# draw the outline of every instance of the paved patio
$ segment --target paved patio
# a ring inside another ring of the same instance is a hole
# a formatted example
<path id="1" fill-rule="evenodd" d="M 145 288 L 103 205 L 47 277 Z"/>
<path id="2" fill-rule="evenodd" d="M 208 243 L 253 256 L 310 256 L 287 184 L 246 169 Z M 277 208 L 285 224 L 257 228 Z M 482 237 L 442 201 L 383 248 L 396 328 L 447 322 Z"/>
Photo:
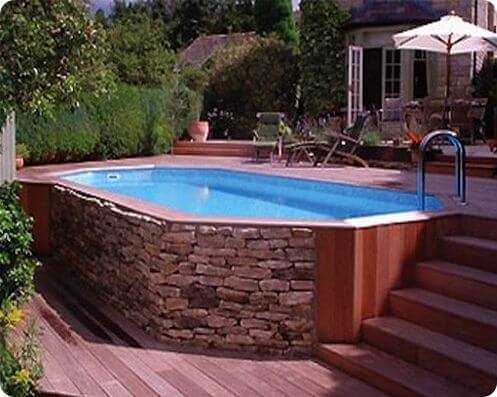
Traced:
<path id="1" fill-rule="evenodd" d="M 139 397 L 154 396 L 240 396 L 286 396 L 381 397 L 386 396 L 376 389 L 337 370 L 328 368 L 311 359 L 263 358 L 227 352 L 178 349 L 157 342 L 102 302 L 94 300 L 90 291 L 79 291 L 77 297 L 68 277 L 60 278 L 61 272 L 46 265 L 37 280 L 37 292 L 28 309 L 36 316 L 43 331 L 41 338 L 45 376 L 41 384 L 42 395 Z"/>
<path id="2" fill-rule="evenodd" d="M 219 167 L 244 171 L 249 171 L 294 177 L 299 177 L 384 188 L 398 189 L 412 191 L 416 191 L 416 171 L 408 171 L 372 168 L 367 169 L 340 165 L 323 168 L 304 165 L 293 167 L 287 167 L 282 163 L 255 163 L 250 160 L 239 158 L 205 157 L 199 156 L 177 156 L 166 155 L 151 157 L 105 161 L 55 165 L 25 168 L 19 174 L 20 180 L 41 181 L 52 179 L 56 173 L 74 171 L 80 169 L 126 166 L 142 166 L 147 165 L 185 167 Z M 441 199 L 446 209 L 477 215 L 497 218 L 497 179 L 480 178 L 468 177 L 468 205 L 460 206 L 453 198 L 455 194 L 455 179 L 452 175 L 429 174 L 427 178 L 427 190 Z"/>

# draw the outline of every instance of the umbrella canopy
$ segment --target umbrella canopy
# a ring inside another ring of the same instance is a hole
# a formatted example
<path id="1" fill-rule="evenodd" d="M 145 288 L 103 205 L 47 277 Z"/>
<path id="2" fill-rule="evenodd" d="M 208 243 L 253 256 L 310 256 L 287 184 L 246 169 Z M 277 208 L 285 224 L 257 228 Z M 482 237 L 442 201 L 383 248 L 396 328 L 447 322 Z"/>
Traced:
<path id="1" fill-rule="evenodd" d="M 438 21 L 394 35 L 393 37 L 397 48 L 402 49 L 412 49 L 423 50 L 453 55 L 481 51 L 495 51 L 497 48 L 497 34 L 465 21 L 454 13 L 443 17 Z"/>
<path id="2" fill-rule="evenodd" d="M 400 49 L 422 50 L 446 54 L 446 104 L 444 112 L 444 124 L 448 125 L 449 120 L 446 116 L 450 117 L 450 112 L 448 108 L 448 100 L 450 96 L 451 70 L 450 56 L 452 55 L 482 51 L 493 51 L 497 50 L 497 34 L 465 21 L 460 17 L 453 13 L 443 17 L 438 21 L 425 25 L 394 35 L 393 37 L 396 47 Z"/>

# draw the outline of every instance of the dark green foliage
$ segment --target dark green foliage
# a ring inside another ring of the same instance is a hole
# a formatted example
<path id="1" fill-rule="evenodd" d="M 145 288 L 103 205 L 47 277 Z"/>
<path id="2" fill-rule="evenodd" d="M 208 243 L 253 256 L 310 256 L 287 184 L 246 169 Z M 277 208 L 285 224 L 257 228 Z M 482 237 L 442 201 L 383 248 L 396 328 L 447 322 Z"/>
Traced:
<path id="1" fill-rule="evenodd" d="M 266 35 L 273 33 L 287 44 L 292 45 L 296 45 L 298 41 L 298 37 L 294 17 L 291 0 L 255 0 L 254 14 L 257 34 Z"/>
<path id="2" fill-rule="evenodd" d="M 211 62 L 209 66 L 209 85 L 206 91 L 205 100 L 205 109 L 207 114 L 221 114 L 233 119 L 233 124 L 229 123 L 230 136 L 234 138 L 251 138 L 252 132 L 256 126 L 256 113 L 276 111 L 286 113 L 287 117 L 292 118 L 295 112 L 296 94 L 298 79 L 298 69 L 295 54 L 284 43 L 274 38 L 261 38 L 241 46 L 228 48 L 218 53 Z M 223 134 L 224 131 L 213 130 L 214 134 Z"/>
<path id="3" fill-rule="evenodd" d="M 171 77 L 176 61 L 176 56 L 170 48 L 167 40 L 166 27 L 162 20 L 150 18 L 147 14 L 143 13 L 131 12 L 122 12 L 117 15 L 108 29 L 110 45 L 110 59 L 115 67 L 117 76 L 121 82 L 135 85 L 158 86 L 168 81 Z"/>
<path id="4" fill-rule="evenodd" d="M 62 161 L 82 161 L 90 158 L 95 151 L 99 141 L 99 132 L 91 122 L 88 113 L 87 108 L 83 105 L 72 111 L 68 106 L 60 105 L 53 110 L 52 116 L 46 116 L 28 113 L 18 114 L 17 119 L 17 140 L 27 147 L 29 154 L 25 159 L 32 163 L 54 163 Z"/>
<path id="5" fill-rule="evenodd" d="M 0 187 L 0 302 L 24 303 L 34 290 L 34 271 L 39 264 L 32 255 L 30 247 L 32 240 L 31 229 L 32 231 L 32 220 L 26 216 L 20 207 L 19 202 L 19 194 L 20 188 L 18 184 L 5 184 Z"/>
<path id="6" fill-rule="evenodd" d="M 134 13 L 144 14 L 153 19 L 163 21 L 165 28 L 164 33 L 173 49 L 178 50 L 188 45 L 200 35 L 217 34 L 223 34 L 233 32 L 246 32 L 255 30 L 253 11 L 253 0 L 145 0 L 126 4 L 121 1 L 115 3 L 113 10 L 113 19 L 116 20 Z"/>
<path id="7" fill-rule="evenodd" d="M 48 111 L 56 100 L 76 106 L 81 92 L 106 93 L 112 85 L 112 76 L 107 67 L 105 36 L 90 16 L 87 6 L 83 0 L 59 0 L 55 1 L 33 0 L 15 0 L 7 3 L 0 14 L 0 46 L 3 56 L 0 65 L 0 121 L 11 111 Z"/>
<path id="8" fill-rule="evenodd" d="M 39 163 L 78 161 L 92 159 L 115 158 L 164 153 L 168 151 L 173 139 L 181 134 L 191 119 L 196 118 L 191 109 L 198 109 L 198 97 L 180 81 L 173 89 L 172 83 L 162 89 L 141 88 L 132 86 L 119 85 L 110 98 L 96 98 L 92 96 L 83 96 L 80 107 L 74 111 L 63 105 L 54 108 L 53 117 L 27 114 L 18 114 L 18 142 L 26 146 L 29 152 L 28 163 Z"/>
<path id="9" fill-rule="evenodd" d="M 314 115 L 324 114 L 335 111 L 344 104 L 346 91 L 345 82 L 345 45 L 343 25 L 348 17 L 347 13 L 337 4 L 336 0 L 303 0 L 300 4 L 301 11 L 300 32 L 300 51 L 301 83 L 305 112 Z"/>
<path id="10" fill-rule="evenodd" d="M 18 369 L 19 365 L 6 346 L 4 341 L 0 337 L 0 386 L 1 390 L 5 391 L 10 393 L 8 381 L 9 378 L 13 376 Z"/>

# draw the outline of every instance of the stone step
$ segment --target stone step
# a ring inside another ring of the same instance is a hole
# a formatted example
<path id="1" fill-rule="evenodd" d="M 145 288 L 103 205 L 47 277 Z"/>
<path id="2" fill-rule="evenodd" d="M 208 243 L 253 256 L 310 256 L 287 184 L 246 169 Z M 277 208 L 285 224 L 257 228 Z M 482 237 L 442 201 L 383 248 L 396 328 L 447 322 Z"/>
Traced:
<path id="1" fill-rule="evenodd" d="M 440 237 L 439 252 L 442 258 L 448 261 L 478 268 L 495 273 L 497 273 L 497 241 L 478 238 L 470 236 L 458 235 Z"/>
<path id="2" fill-rule="evenodd" d="M 488 309 L 421 289 L 415 288 L 390 291 L 390 308 L 393 315 L 403 319 L 420 325 L 435 331 L 497 353 L 497 312 L 492 310 Z"/>
<path id="3" fill-rule="evenodd" d="M 452 382 L 431 372 L 375 348 L 366 344 L 320 344 L 317 348 L 317 354 L 320 359 L 327 363 L 335 366 L 393 396 L 412 397 L 424 396 L 429 397 L 463 397 L 478 396 L 482 394 Z"/>
<path id="4" fill-rule="evenodd" d="M 379 317 L 363 321 L 362 326 L 362 333 L 364 341 L 382 350 L 419 366 L 427 370 L 432 371 L 452 381 L 476 390 L 484 395 L 489 395 L 497 386 L 497 354 L 485 350 L 449 337 L 395 317 Z"/>
<path id="5" fill-rule="evenodd" d="M 457 299 L 483 306 L 493 310 L 497 310 L 497 274 L 470 267 L 443 261 L 427 261 L 418 263 L 415 265 L 415 277 L 417 286 L 427 290 L 448 296 Z"/>

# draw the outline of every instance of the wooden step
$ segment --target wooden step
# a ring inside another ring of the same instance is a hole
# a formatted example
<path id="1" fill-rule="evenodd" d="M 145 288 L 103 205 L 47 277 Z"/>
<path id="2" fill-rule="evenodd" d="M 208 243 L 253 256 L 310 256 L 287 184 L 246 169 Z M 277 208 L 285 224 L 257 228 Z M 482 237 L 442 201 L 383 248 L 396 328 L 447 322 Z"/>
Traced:
<path id="1" fill-rule="evenodd" d="M 387 352 L 451 380 L 476 390 L 484 395 L 489 395 L 497 386 L 497 354 L 485 350 L 432 331 L 401 319 L 390 317 L 379 317 L 362 322 L 362 334 L 365 342 Z"/>
<path id="2" fill-rule="evenodd" d="M 327 363 L 335 366 L 393 396 L 410 397 L 428 396 L 445 397 L 462 397 L 477 396 L 481 394 L 454 383 L 446 379 L 366 344 L 320 344 L 317 348 L 317 354 L 320 359 Z"/>
<path id="3" fill-rule="evenodd" d="M 490 178 L 494 178 L 497 166 L 493 164 L 479 163 L 466 163 L 466 175 L 471 177 Z M 430 161 L 426 163 L 426 168 L 427 172 L 431 173 L 444 174 L 453 174 L 455 171 L 455 166 L 453 162 Z"/>
<path id="4" fill-rule="evenodd" d="M 417 263 L 415 267 L 415 277 L 417 286 L 427 290 L 449 296 L 453 298 L 483 306 L 493 310 L 497 310 L 497 274 L 470 267 L 442 261 L 429 261 Z"/>
<path id="5" fill-rule="evenodd" d="M 497 352 L 497 312 L 492 310 L 417 288 L 390 291 L 390 308 L 393 315 L 428 328 L 432 330 L 492 351 Z"/>
<path id="6" fill-rule="evenodd" d="M 464 215 L 462 223 L 462 234 L 484 239 L 492 240 L 497 241 L 497 219 L 468 215 Z"/>
<path id="7" fill-rule="evenodd" d="M 450 262 L 458 263 L 478 268 L 492 272 L 497 273 L 497 241 L 478 238 L 470 236 L 457 235 L 441 237 L 439 243 L 439 250 L 442 258 Z"/>

